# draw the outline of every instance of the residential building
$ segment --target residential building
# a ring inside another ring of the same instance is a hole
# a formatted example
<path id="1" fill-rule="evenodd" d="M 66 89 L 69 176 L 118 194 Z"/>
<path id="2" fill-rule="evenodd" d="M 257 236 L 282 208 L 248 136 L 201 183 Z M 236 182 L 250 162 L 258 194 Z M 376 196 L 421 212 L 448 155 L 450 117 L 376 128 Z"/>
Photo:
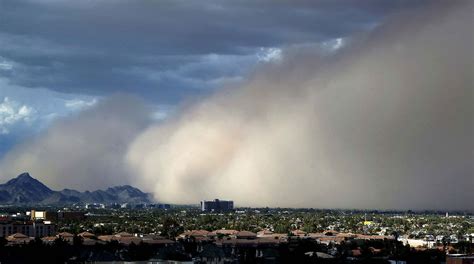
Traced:
<path id="1" fill-rule="evenodd" d="M 0 221 L 0 237 L 7 237 L 13 234 L 20 233 L 30 237 L 37 237 L 50 236 L 56 233 L 56 228 L 54 224 L 50 221 L 43 221 L 37 220 L 39 221 L 23 221 L 25 222 L 17 221 Z"/>

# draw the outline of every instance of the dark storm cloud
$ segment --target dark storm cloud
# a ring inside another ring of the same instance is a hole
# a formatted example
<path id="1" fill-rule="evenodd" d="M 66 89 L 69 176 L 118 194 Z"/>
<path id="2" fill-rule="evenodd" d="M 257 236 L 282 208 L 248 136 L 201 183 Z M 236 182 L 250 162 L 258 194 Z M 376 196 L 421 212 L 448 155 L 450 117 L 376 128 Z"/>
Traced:
<path id="1" fill-rule="evenodd" d="M 356 31 L 362 31 L 375 26 L 386 14 L 404 7 L 415 5 L 412 1 L 360 1 L 351 4 L 346 1 L 148 1 L 59 1 L 51 0 L 9 1 L 2 0 L 0 4 L 0 58 L 15 62 L 15 67 L 4 74 L 12 84 L 35 88 L 44 87 L 62 92 L 101 95 L 119 91 L 138 93 L 156 101 L 171 103 L 176 102 L 184 97 L 202 93 L 228 79 L 237 79 L 246 73 L 257 61 L 256 54 L 261 47 L 281 47 L 296 44 L 317 42 L 348 35 Z M 207 60 L 212 53 L 219 57 L 212 61 Z M 234 56 L 233 62 L 226 61 L 226 56 Z"/>

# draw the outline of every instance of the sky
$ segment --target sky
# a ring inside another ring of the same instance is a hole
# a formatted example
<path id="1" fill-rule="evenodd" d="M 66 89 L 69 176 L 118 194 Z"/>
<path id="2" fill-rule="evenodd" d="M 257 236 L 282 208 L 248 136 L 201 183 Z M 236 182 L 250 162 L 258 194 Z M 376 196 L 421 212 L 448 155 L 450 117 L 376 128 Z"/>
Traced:
<path id="1" fill-rule="evenodd" d="M 51 120 L 86 108 L 100 99 L 116 93 L 129 93 L 145 98 L 147 102 L 156 106 L 159 117 L 163 117 L 172 109 L 184 101 L 207 95 L 216 89 L 241 82 L 260 64 L 279 57 L 282 49 L 289 46 L 312 45 L 326 42 L 332 45 L 356 32 L 370 30 L 382 21 L 389 13 L 409 6 L 408 1 L 393 3 L 389 1 L 361 1 L 365 3 L 349 4 L 338 1 L 226 1 L 83 1 L 26 0 L 14 1 L 2 0 L 0 4 L 0 78 L 1 110 L 0 128 L 2 135 L 0 153 L 4 153 L 20 137 L 29 136 L 41 129 Z M 23 106 L 31 110 L 26 113 L 18 113 Z"/>
<path id="2" fill-rule="evenodd" d="M 120 184 L 132 184 L 154 194 L 157 200 L 175 203 L 187 203 L 219 197 L 233 199 L 240 205 L 268 206 L 362 208 L 445 208 L 468 209 L 474 184 L 472 122 L 472 46 L 472 19 L 459 6 L 472 11 L 472 4 L 461 1 L 451 4 L 429 1 L 327 1 L 124 1 L 0 0 L 0 179 L 6 180 L 26 170 L 55 189 L 70 188 L 93 190 Z M 438 192 L 457 193 L 441 203 L 433 202 Z M 344 190 L 339 198 L 331 197 L 328 188 Z M 288 198 L 281 202 L 275 193 L 287 193 Z M 441 84 L 451 86 L 449 94 Z"/>

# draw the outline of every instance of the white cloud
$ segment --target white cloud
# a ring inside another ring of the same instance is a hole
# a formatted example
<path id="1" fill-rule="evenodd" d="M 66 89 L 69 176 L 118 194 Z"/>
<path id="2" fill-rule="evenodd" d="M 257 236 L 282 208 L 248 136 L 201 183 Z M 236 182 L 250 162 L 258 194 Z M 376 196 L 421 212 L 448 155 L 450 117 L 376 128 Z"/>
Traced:
<path id="1" fill-rule="evenodd" d="M 150 118 L 155 121 L 162 121 L 166 120 L 169 116 L 173 114 L 176 109 L 174 106 L 170 105 L 153 105 L 155 106 L 150 106 L 152 110 L 151 111 Z"/>
<path id="2" fill-rule="evenodd" d="M 65 105 L 68 109 L 75 110 L 82 110 L 86 108 L 88 108 L 95 105 L 96 104 L 98 100 L 95 98 L 94 98 L 90 100 L 74 99 L 65 101 Z"/>
<path id="3" fill-rule="evenodd" d="M 50 126 L 56 119 L 64 118 L 70 115 L 87 109 L 91 107 L 101 100 L 100 97 L 94 97 L 75 94 L 69 94 L 61 93 L 42 88 L 32 89 L 13 84 L 8 79 L 0 77 L 0 134 L 4 135 L 8 134 L 16 137 L 23 138 L 31 136 Z"/>
<path id="4" fill-rule="evenodd" d="M 9 61 L 0 56 L 0 70 L 4 70 L 7 71 L 12 70 L 14 66 L 12 65 L 15 64 L 11 61 Z"/>
<path id="5" fill-rule="evenodd" d="M 122 95 L 117 95 L 112 98 L 101 100 L 95 106 L 71 116 L 58 119 L 44 132 L 25 140 L 11 149 L 0 161 L 0 179 L 4 180 L 17 175 L 19 171 L 27 171 L 38 177 L 41 181 L 55 189 L 66 188 L 76 188 L 81 190 L 103 188 L 119 184 L 134 184 L 133 176 L 129 174 L 123 159 L 128 147 L 128 143 L 150 123 L 148 116 L 149 110 L 141 100 L 132 96 Z"/>
<path id="6" fill-rule="evenodd" d="M 322 43 L 322 47 L 326 49 L 330 52 L 334 52 L 340 49 L 345 46 L 346 42 L 347 41 L 343 38 L 337 38 L 326 41 Z"/>
<path id="7" fill-rule="evenodd" d="M 156 111 L 152 113 L 151 116 L 152 119 L 158 121 L 164 120 L 168 117 L 168 113 L 165 111 Z"/>
<path id="8" fill-rule="evenodd" d="M 276 62 L 281 60 L 282 58 L 282 50 L 278 48 L 261 48 L 259 53 L 257 55 L 258 61 L 263 62 Z"/>
<path id="9" fill-rule="evenodd" d="M 21 104 L 8 98 L 9 97 L 4 97 L 3 101 L 0 105 L 0 134 L 9 134 L 10 128 L 16 125 L 21 122 L 29 123 L 31 121 L 35 118 L 34 114 L 37 113 L 35 109 L 29 106 Z"/>
<path id="10" fill-rule="evenodd" d="M 0 62 L 0 70 L 11 70 L 13 67 L 14 66 L 6 62 Z"/>

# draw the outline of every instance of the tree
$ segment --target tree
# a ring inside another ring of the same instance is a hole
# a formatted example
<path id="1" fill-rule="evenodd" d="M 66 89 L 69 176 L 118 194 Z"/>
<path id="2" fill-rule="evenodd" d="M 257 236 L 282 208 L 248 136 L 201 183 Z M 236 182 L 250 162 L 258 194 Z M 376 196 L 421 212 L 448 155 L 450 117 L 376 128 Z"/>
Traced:
<path id="1" fill-rule="evenodd" d="M 162 233 L 164 235 L 169 238 L 174 238 L 184 231 L 183 229 L 175 219 L 170 217 L 166 217 L 163 222 Z"/>

